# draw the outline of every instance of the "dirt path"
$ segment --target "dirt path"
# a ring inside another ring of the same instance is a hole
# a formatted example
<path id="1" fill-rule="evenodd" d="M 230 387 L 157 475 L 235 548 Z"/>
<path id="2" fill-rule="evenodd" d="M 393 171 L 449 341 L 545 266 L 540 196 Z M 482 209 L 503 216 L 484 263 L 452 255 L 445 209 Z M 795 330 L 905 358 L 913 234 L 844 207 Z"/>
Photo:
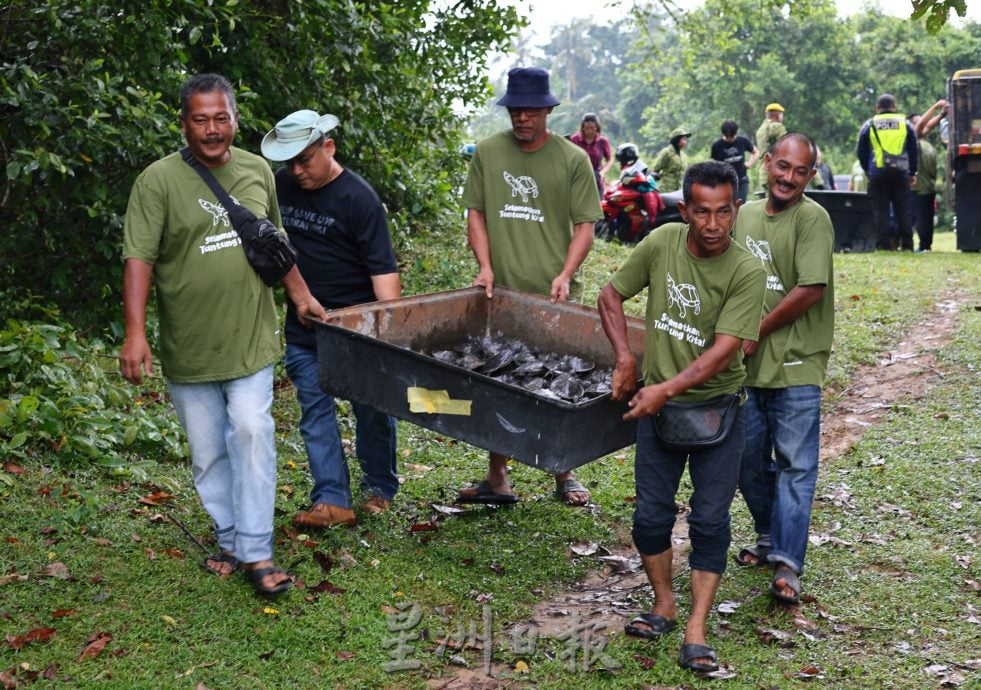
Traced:
<path id="1" fill-rule="evenodd" d="M 841 391 L 825 391 L 833 407 L 822 419 L 821 463 L 843 456 L 857 443 L 866 430 L 879 422 L 889 409 L 898 403 L 910 404 L 923 397 L 928 387 L 944 376 L 936 367 L 936 352 L 949 342 L 956 325 L 956 313 L 962 306 L 953 292 L 944 293 L 911 331 L 908 338 L 898 343 L 895 349 L 882 353 L 877 364 L 857 369 L 849 387 Z M 601 559 L 602 567 L 588 574 L 570 590 L 535 605 L 531 618 L 513 626 L 534 625 L 542 637 L 557 636 L 568 630 L 572 617 L 579 616 L 597 629 L 605 624 L 605 631 L 620 631 L 627 616 L 634 614 L 649 602 L 649 586 L 629 537 L 629 526 L 625 526 L 618 544 L 598 550 L 592 557 Z M 454 677 L 430 681 L 430 687 L 451 690 L 505 688 L 507 684 L 484 675 L 483 669 L 461 669 Z M 673 573 L 676 577 L 687 569 L 687 522 L 682 511 L 673 534 L 674 550 Z M 492 673 L 506 670 L 495 664 Z"/>

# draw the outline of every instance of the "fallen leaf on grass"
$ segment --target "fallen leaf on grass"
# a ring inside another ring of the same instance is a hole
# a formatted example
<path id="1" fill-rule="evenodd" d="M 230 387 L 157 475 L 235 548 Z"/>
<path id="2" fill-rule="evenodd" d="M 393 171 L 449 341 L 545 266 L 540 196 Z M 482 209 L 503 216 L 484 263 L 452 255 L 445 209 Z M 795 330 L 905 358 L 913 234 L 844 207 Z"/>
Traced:
<path id="1" fill-rule="evenodd" d="M 68 579 L 71 577 L 66 565 L 60 562 L 55 562 L 47 565 L 42 568 L 42 574 L 49 577 L 53 577 L 59 579 Z"/>
<path id="2" fill-rule="evenodd" d="M 162 501 L 171 500 L 177 498 L 173 495 L 163 491 L 157 491 L 138 499 L 138 503 L 154 506 L 160 506 Z"/>
<path id="3" fill-rule="evenodd" d="M 497 574 L 502 576 L 506 574 L 506 569 L 501 565 L 497 563 L 492 561 L 489 565 L 490 569 Z"/>
<path id="4" fill-rule="evenodd" d="M 742 605 L 738 602 L 734 601 L 722 601 L 717 607 L 717 612 L 721 615 L 732 615 Z"/>
<path id="5" fill-rule="evenodd" d="M 92 635 L 86 643 L 85 648 L 76 660 L 76 664 L 88 659 L 92 659 L 98 657 L 106 646 L 113 638 L 110 632 L 97 632 Z"/>
<path id="6" fill-rule="evenodd" d="M 10 474 L 23 474 L 27 471 L 22 467 L 13 463 L 8 462 L 3 465 L 4 471 Z"/>
<path id="7" fill-rule="evenodd" d="M 164 548 L 161 552 L 171 558 L 178 559 L 184 559 L 184 554 L 180 550 L 172 548 Z"/>
<path id="8" fill-rule="evenodd" d="M 16 573 L 11 574 L 0 577 L 0 586 L 8 584 L 12 582 L 17 581 L 23 582 L 28 580 L 29 576 L 25 575 L 21 575 Z"/>
<path id="9" fill-rule="evenodd" d="M 722 663 L 716 671 L 697 674 L 703 677 L 718 680 L 725 680 L 733 678 L 737 676 L 735 670 L 730 666 L 728 664 Z"/>
<path id="10" fill-rule="evenodd" d="M 77 611 L 73 609 L 59 609 L 51 613 L 52 618 L 58 618 L 70 616 L 74 615 Z"/>
<path id="11" fill-rule="evenodd" d="M 177 622 L 174 618 L 168 615 L 161 615 L 160 618 L 161 621 L 170 626 L 176 626 Z"/>
<path id="12" fill-rule="evenodd" d="M 494 600 L 494 595 L 491 593 L 481 593 L 476 597 L 475 602 L 481 604 L 488 603 Z"/>
<path id="13" fill-rule="evenodd" d="M 56 633 L 55 629 L 51 628 L 37 628 L 29 631 L 21 636 L 6 635 L 5 639 L 12 648 L 19 650 L 26 644 L 37 641 L 47 641 Z"/>
<path id="14" fill-rule="evenodd" d="M 420 464 L 410 463 L 403 463 L 403 468 L 415 472 L 421 473 L 425 473 L 433 469 L 429 466 Z"/>
<path id="15" fill-rule="evenodd" d="M 529 673 L 530 669 L 529 665 L 523 660 L 518 660 L 514 665 L 514 671 L 517 673 Z"/>
<path id="16" fill-rule="evenodd" d="M 428 522 L 420 523 L 413 524 L 410 528 L 410 532 L 414 533 L 421 532 L 428 532 L 437 531 L 439 528 L 439 524 L 433 521 Z"/>
<path id="17" fill-rule="evenodd" d="M 792 633 L 775 629 L 759 627 L 756 631 L 760 641 L 766 644 L 775 644 L 781 647 L 791 647 L 795 646 Z"/>
<path id="18" fill-rule="evenodd" d="M 594 542 L 582 542 L 570 545 L 570 549 L 573 554 L 579 556 L 589 556 L 595 554 L 599 548 L 598 544 Z"/>
<path id="19" fill-rule="evenodd" d="M 339 651 L 334 654 L 336 658 L 341 661 L 345 661 L 355 656 L 354 652 L 346 651 Z"/>
<path id="20" fill-rule="evenodd" d="M 633 655 L 634 660 L 638 662 L 644 669 L 649 669 L 653 668 L 656 664 L 655 660 L 649 657 L 636 654 Z"/>
<path id="21" fill-rule="evenodd" d="M 198 664 L 194 665 L 184 672 L 175 676 L 176 679 L 189 676 L 194 673 L 197 669 L 206 668 L 216 665 L 218 662 L 216 659 L 215 661 L 205 662 Z"/>
<path id="22" fill-rule="evenodd" d="M 342 594 L 346 592 L 346 589 L 338 587 L 326 580 L 323 580 L 309 590 L 315 593 L 321 593 L 326 592 L 332 594 Z"/>
<path id="23" fill-rule="evenodd" d="M 467 510 L 462 508 L 451 506 L 439 504 L 431 504 L 434 509 L 438 512 L 445 515 L 457 515 L 462 514 L 467 512 Z"/>
<path id="24" fill-rule="evenodd" d="M 320 551 L 313 551 L 312 556 L 313 560 L 318 564 L 325 573 L 330 573 L 333 567 L 333 563 L 329 556 Z"/>
<path id="25" fill-rule="evenodd" d="M 804 666 L 796 675 L 797 678 L 803 680 L 820 679 L 824 677 L 819 668 L 815 666 Z"/>

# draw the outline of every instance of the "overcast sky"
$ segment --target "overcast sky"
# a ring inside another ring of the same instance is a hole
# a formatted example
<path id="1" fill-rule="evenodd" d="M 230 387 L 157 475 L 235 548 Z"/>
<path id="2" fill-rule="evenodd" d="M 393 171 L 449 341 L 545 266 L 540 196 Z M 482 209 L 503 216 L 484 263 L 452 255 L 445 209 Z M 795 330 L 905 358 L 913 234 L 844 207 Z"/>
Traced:
<path id="1" fill-rule="evenodd" d="M 532 27 L 540 37 L 547 37 L 550 28 L 555 25 L 567 23 L 571 18 L 585 18 L 592 17 L 596 23 L 607 23 L 614 19 L 625 16 L 633 5 L 633 0 L 503 0 L 519 9 L 519 12 L 530 17 Z M 887 13 L 901 17 L 908 17 L 912 9 L 910 0 L 878 0 L 877 5 Z M 851 14 L 862 9 L 865 4 L 862 0 L 836 0 L 840 14 Z M 968 18 L 981 22 L 981 0 L 968 0 Z M 675 4 L 683 8 L 688 8 L 702 4 L 701 0 L 674 0 Z"/>

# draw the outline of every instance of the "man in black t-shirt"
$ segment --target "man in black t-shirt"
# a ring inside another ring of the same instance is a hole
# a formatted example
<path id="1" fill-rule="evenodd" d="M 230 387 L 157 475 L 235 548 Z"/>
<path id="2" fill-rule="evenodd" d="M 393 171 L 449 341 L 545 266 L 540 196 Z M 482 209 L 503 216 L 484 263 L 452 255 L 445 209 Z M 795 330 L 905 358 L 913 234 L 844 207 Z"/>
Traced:
<path id="1" fill-rule="evenodd" d="M 743 202 L 747 201 L 749 186 L 747 168 L 751 168 L 756 162 L 760 154 L 759 150 L 746 136 L 738 135 L 738 124 L 732 120 L 725 120 L 721 126 L 722 137 L 714 142 L 711 148 L 711 158 L 717 161 L 728 163 L 735 171 L 739 180 L 738 198 Z M 752 153 L 749 162 L 745 162 L 745 153 Z"/>
<path id="2" fill-rule="evenodd" d="M 339 124 L 335 116 L 302 109 L 284 118 L 264 138 L 260 149 L 268 160 L 285 162 L 275 176 L 283 224 L 298 253 L 297 266 L 322 306 L 329 309 L 400 297 L 401 286 L 384 208 L 377 194 L 366 181 L 337 162 L 335 141 L 326 135 Z M 301 324 L 292 305 L 288 305 L 286 321 L 286 371 L 296 388 L 301 410 L 300 428 L 314 481 L 310 510 L 296 513 L 293 524 L 307 528 L 322 528 L 340 524 L 356 525 L 347 466 L 337 423 L 334 399 L 320 389 L 316 335 Z M 374 514 L 385 511 L 398 489 L 395 419 L 372 408 L 352 401 L 352 407 L 357 421 L 355 451 L 363 473 L 361 511 Z"/>

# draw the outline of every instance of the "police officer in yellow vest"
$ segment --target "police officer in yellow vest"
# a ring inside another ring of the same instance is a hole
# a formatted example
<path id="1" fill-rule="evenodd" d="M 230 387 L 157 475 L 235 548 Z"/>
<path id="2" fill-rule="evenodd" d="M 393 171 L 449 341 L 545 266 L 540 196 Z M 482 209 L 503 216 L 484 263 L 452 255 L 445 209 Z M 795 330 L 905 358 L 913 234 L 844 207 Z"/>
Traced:
<path id="1" fill-rule="evenodd" d="M 897 105 L 894 95 L 886 93 L 877 98 L 875 116 L 863 124 L 858 137 L 857 156 L 868 177 L 868 190 L 872 203 L 878 249 L 897 249 L 913 251 L 913 242 L 909 203 L 909 189 L 915 183 L 918 160 L 917 140 L 912 126 L 903 114 L 897 113 Z"/>

